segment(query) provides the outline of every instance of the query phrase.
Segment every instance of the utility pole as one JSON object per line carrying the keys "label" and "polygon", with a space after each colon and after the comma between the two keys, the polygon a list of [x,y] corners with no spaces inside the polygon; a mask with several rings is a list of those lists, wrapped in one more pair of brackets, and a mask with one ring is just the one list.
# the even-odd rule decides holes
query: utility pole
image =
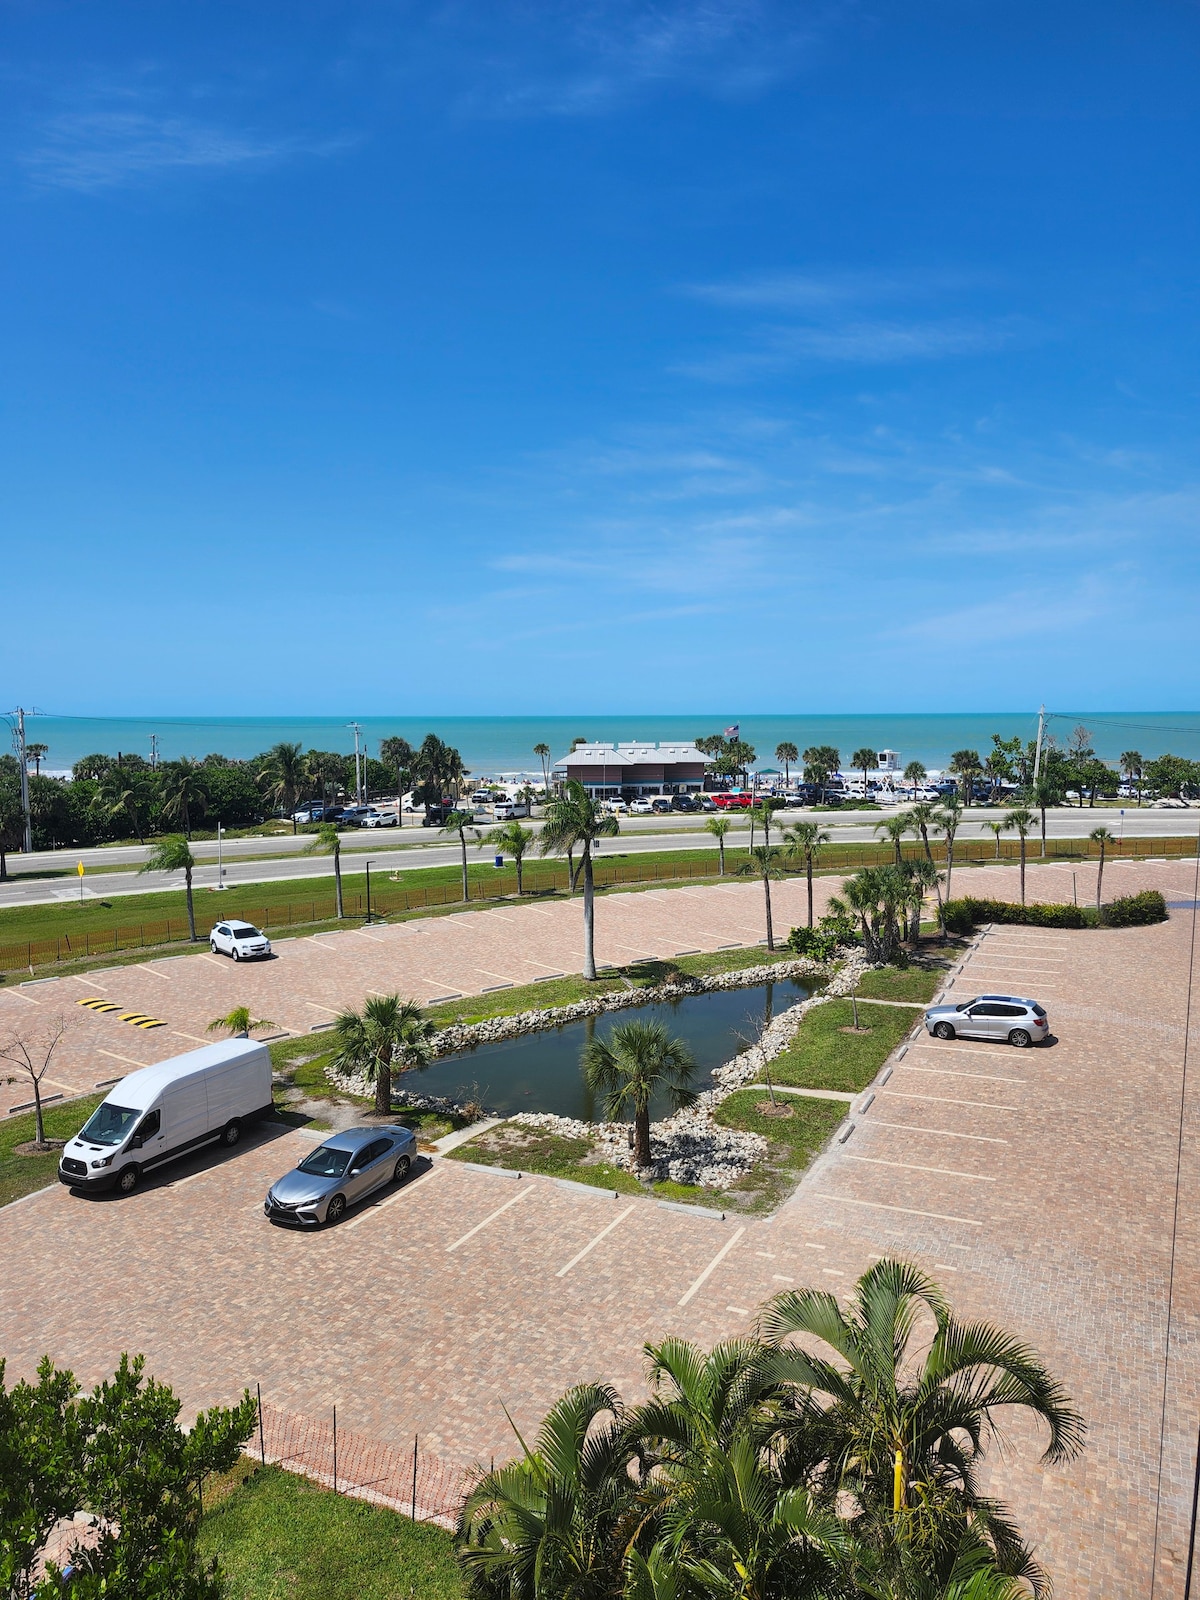
{"label": "utility pole", "polygon": [[355,766],[356,788],[356,805],[362,805],[362,784],[360,772],[360,726],[355,721],[347,726],[353,729],[355,737]]}
{"label": "utility pole", "polygon": [[1045,708],[1043,703],[1039,711],[1038,731],[1037,735],[1033,781],[1036,786],[1040,771],[1040,764],[1043,742],[1045,715]]}
{"label": "utility pole", "polygon": [[152,733],[150,737],[151,753],[151,767],[152,771],[157,771],[158,754],[157,750],[158,736]]}
{"label": "utility pole", "polygon": [[26,738],[25,734],[24,709],[17,707],[17,722],[16,741],[19,761],[21,802],[23,814],[23,851],[27,854],[32,853],[31,822],[28,783]]}

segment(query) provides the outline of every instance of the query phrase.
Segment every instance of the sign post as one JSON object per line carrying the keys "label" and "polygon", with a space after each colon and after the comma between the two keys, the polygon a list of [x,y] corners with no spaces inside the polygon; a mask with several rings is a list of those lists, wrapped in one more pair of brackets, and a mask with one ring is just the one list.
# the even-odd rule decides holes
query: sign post
{"label": "sign post", "polygon": [[83,902],[83,882],[85,871],[84,863],[80,860],[77,865],[77,871],[79,879],[80,899],[81,906]]}

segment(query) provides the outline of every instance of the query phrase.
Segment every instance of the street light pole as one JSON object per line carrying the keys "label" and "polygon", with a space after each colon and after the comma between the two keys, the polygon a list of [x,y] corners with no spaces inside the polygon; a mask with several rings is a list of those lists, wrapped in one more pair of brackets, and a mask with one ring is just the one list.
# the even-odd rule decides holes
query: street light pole
{"label": "street light pole", "polygon": [[366,924],[370,924],[372,921],[370,891],[370,862],[368,859],[365,864],[366,874]]}
{"label": "street light pole", "polygon": [[223,880],[223,825],[218,822],[217,831],[218,855],[218,885],[216,886],[218,890],[223,890],[225,886]]}
{"label": "street light pole", "polygon": [[20,775],[20,789],[23,818],[23,852],[28,854],[32,853],[31,816],[29,799],[24,712],[22,708],[17,708],[17,734]]}

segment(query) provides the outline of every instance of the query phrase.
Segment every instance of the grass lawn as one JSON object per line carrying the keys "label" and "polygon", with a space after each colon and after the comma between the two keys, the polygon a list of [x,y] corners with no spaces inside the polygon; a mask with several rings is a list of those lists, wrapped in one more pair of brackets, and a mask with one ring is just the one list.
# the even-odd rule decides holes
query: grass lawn
{"label": "grass lawn", "polygon": [[466,1593],[448,1532],[318,1487],[273,1465],[250,1471],[245,1463],[230,1476],[237,1485],[207,1483],[205,1499],[217,1501],[204,1518],[199,1545],[206,1560],[217,1556],[229,1600],[389,1600],[418,1594],[422,1600],[458,1600]]}
{"label": "grass lawn", "polygon": [[[0,1206],[26,1195],[57,1181],[59,1150],[29,1155],[15,1154],[15,1146],[34,1140],[36,1132],[34,1112],[7,1117],[0,1124]],[[77,1132],[104,1097],[99,1094],[44,1108],[44,1130],[48,1139],[69,1139]]]}
{"label": "grass lawn", "polygon": [[906,1009],[878,1006],[859,1000],[859,1023],[872,1031],[859,1034],[840,1031],[852,1026],[852,1009],[849,1000],[839,999],[814,1007],[806,1014],[790,1048],[771,1063],[772,1080],[781,1084],[856,1093],[870,1083],[891,1051],[903,1040],[915,1022],[915,1012]]}
{"label": "grass lawn", "polygon": [[779,1096],[791,1115],[777,1117],[764,1114],[759,1107],[770,1102],[766,1089],[751,1087],[732,1094],[716,1111],[716,1121],[726,1127],[763,1135],[769,1142],[768,1157],[720,1198],[724,1208],[756,1212],[772,1210],[792,1191],[800,1176],[846,1116],[846,1106],[835,1102]]}
{"label": "grass lawn", "polygon": [[646,1190],[632,1175],[610,1164],[593,1159],[589,1140],[568,1138],[542,1129],[504,1123],[448,1153],[450,1158],[572,1180],[612,1191],[631,1194],[646,1194]]}
{"label": "grass lawn", "polygon": [[911,966],[907,968],[886,967],[865,972],[858,986],[857,994],[861,997],[927,1003],[946,978],[945,971]]}

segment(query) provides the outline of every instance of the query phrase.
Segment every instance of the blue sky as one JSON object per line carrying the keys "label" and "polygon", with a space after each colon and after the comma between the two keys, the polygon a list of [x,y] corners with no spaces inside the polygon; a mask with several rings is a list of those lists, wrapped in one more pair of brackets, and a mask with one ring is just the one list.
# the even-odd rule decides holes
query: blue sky
{"label": "blue sky", "polygon": [[0,406],[0,521],[6,577],[0,696],[60,713],[435,713],[956,710],[1033,704],[1172,709],[1198,706],[1197,258],[1200,9],[1180,3],[614,3],[120,5],[5,1],[0,88]]}

